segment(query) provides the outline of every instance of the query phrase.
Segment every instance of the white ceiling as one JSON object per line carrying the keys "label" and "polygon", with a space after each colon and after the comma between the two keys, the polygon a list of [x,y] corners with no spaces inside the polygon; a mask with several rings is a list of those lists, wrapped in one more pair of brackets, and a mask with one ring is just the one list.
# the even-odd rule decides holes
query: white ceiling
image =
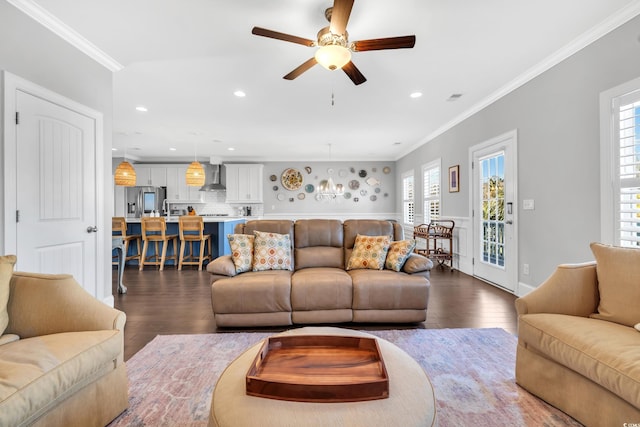
{"label": "white ceiling", "polygon": [[[125,67],[114,73],[114,157],[122,157],[125,147],[129,158],[151,161],[187,160],[215,156],[225,161],[328,160],[330,143],[332,160],[388,160],[400,157],[640,12],[640,0],[356,0],[347,28],[351,41],[414,34],[417,39],[414,49],[354,52],[352,60],[369,81],[356,87],[342,71],[328,71],[318,65],[291,82],[281,77],[314,55],[314,48],[251,35],[253,25],[314,40],[317,30],[327,25],[323,11],[332,4],[331,0],[35,0],[37,4]],[[447,101],[453,93],[464,94],[458,101]],[[424,95],[412,100],[408,94],[419,90]],[[241,89],[247,97],[237,98],[232,92]],[[147,106],[147,113],[137,112],[135,106]],[[32,0],[9,0],[18,3]]]}

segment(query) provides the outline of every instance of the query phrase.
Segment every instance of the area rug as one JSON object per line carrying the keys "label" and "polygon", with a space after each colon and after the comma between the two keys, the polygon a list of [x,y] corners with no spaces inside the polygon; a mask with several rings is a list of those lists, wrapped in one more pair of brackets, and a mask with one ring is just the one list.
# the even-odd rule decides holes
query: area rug
{"label": "area rug", "polygon": [[[576,421],[527,392],[515,384],[515,365],[516,337],[501,329],[399,329],[393,330],[365,331],[391,342],[404,350],[420,364],[430,378],[435,391],[439,427],[490,426],[581,426]],[[130,385],[129,408],[108,426],[207,426],[212,393],[217,379],[227,365],[245,350],[272,333],[255,332],[157,336],[127,362]]]}

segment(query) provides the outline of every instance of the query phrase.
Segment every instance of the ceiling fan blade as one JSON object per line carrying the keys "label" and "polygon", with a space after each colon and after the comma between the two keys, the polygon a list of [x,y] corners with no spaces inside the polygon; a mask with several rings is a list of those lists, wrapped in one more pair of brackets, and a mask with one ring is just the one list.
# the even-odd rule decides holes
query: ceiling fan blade
{"label": "ceiling fan blade", "polygon": [[414,47],[416,39],[415,35],[408,36],[394,37],[387,38],[363,40],[354,42],[352,47],[354,51],[359,51],[382,50],[389,49],[412,48]]}
{"label": "ceiling fan blade", "polygon": [[354,0],[335,0],[332,10],[331,17],[330,26],[330,30],[332,33],[341,35],[345,34],[346,28],[350,15],[354,2]]}
{"label": "ceiling fan blade", "polygon": [[351,61],[342,67],[342,69],[348,76],[352,80],[355,85],[359,85],[367,81],[364,76],[354,64]]}
{"label": "ceiling fan blade", "polygon": [[299,37],[266,29],[258,27],[254,27],[252,30],[252,34],[265,37],[272,38],[285,41],[299,44],[304,45],[310,47],[316,43],[312,40]]}
{"label": "ceiling fan blade", "polygon": [[315,57],[313,57],[308,60],[283,77],[285,79],[289,80],[293,80],[312,67],[317,64]]}

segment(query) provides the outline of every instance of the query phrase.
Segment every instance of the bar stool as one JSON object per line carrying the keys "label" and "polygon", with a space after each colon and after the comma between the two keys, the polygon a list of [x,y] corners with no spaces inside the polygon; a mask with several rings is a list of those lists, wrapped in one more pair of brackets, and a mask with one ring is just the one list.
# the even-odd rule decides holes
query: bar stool
{"label": "bar stool", "polygon": [[[204,260],[211,260],[212,246],[211,234],[204,234],[204,222],[202,216],[191,216],[187,215],[179,217],[179,230],[181,246],[178,270],[182,270],[182,265],[198,265],[198,270],[201,272]],[[200,242],[200,246],[199,257],[194,254],[193,246],[194,242]],[[189,254],[185,256],[185,247],[188,243],[190,246]],[[208,241],[208,254],[205,255],[205,246]]]}
{"label": "bar stool", "polygon": [[[112,236],[122,237],[124,245],[123,255],[125,259],[125,262],[132,259],[140,259],[141,255],[142,242],[141,241],[141,235],[127,235],[127,226],[126,221],[124,217],[112,217]],[[136,251],[133,255],[128,255],[128,249],[130,241],[134,241],[136,246]],[[113,261],[111,265],[118,265],[117,261]]]}
{"label": "bar stool", "polygon": [[[143,270],[144,265],[160,265],[159,270],[162,271],[166,260],[173,260],[177,263],[178,259],[177,254],[178,249],[177,244],[178,235],[174,234],[170,235],[166,234],[166,223],[164,217],[141,217],[142,239],[144,242],[142,255],[140,261],[140,265],[139,270]],[[149,242],[153,242],[155,246],[155,253],[151,255],[147,255]],[[173,242],[173,255],[166,256],[169,241]],[[162,242],[162,252],[159,256],[159,243]]]}

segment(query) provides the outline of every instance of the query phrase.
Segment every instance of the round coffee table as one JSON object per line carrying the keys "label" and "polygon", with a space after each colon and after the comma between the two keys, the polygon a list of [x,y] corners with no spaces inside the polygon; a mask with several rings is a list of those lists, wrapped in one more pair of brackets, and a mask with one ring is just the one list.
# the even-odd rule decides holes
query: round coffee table
{"label": "round coffee table", "polygon": [[[341,403],[321,403],[295,402],[248,396],[245,389],[245,381],[246,375],[262,343],[258,343],[243,353],[228,366],[219,378],[213,393],[209,422],[209,427],[326,426],[330,425],[341,426],[433,426],[437,425],[435,402],[433,387],[421,366],[406,353],[395,345],[385,340],[376,337],[389,376],[389,398],[369,401]],[[329,327],[306,327],[288,331],[280,335],[330,335],[375,337],[373,335],[353,330]]]}

